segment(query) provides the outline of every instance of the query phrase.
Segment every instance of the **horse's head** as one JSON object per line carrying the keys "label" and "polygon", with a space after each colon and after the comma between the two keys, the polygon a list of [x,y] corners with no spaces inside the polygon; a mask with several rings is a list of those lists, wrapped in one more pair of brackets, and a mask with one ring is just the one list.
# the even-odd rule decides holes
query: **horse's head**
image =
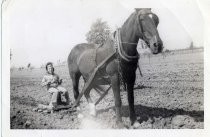
{"label": "horse's head", "polygon": [[163,48],[163,43],[160,37],[158,32],[157,27],[159,23],[159,19],[158,16],[153,13],[152,13],[150,8],[146,8],[148,9],[136,9],[138,21],[138,27],[141,32],[141,36],[140,36],[147,44],[151,50],[153,54],[156,54],[162,52]]}

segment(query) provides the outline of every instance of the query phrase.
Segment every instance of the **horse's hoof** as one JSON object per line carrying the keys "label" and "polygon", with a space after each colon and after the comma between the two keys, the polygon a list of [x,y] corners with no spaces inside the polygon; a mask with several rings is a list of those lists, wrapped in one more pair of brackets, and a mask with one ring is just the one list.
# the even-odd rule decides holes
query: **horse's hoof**
{"label": "horse's hoof", "polygon": [[96,112],[95,105],[92,103],[89,104],[90,110],[90,115],[95,117],[96,116]]}
{"label": "horse's hoof", "polygon": [[135,121],[132,126],[135,130],[136,129],[140,127],[140,123],[137,121]]}
{"label": "horse's hoof", "polygon": [[91,114],[90,115],[94,117],[96,117],[96,113],[97,112],[93,111],[89,113]]}
{"label": "horse's hoof", "polygon": [[117,128],[120,129],[126,129],[125,125],[121,122],[117,122]]}
{"label": "horse's hoof", "polygon": [[79,113],[77,117],[80,119],[84,118],[84,115],[80,113]]}
{"label": "horse's hoof", "polygon": [[76,108],[77,111],[80,111],[81,109],[78,105]]}

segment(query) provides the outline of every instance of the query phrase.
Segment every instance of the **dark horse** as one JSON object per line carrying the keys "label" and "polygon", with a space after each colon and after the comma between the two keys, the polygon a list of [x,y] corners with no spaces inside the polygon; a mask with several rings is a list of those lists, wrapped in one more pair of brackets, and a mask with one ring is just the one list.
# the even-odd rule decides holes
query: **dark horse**
{"label": "dark horse", "polygon": [[[83,90],[85,87],[85,96],[90,106],[95,107],[91,99],[89,94],[91,89],[105,90],[103,85],[111,84],[112,89],[114,94],[117,123],[119,126],[123,126],[122,120],[121,109],[120,85],[121,81],[123,82],[127,91],[127,95],[129,104],[129,108],[131,125],[135,126],[139,126],[136,116],[134,108],[134,94],[133,90],[136,77],[136,72],[138,60],[137,44],[139,39],[144,40],[150,48],[152,53],[155,54],[162,52],[163,46],[162,41],[159,36],[157,28],[159,21],[158,16],[151,12],[151,9],[136,9],[136,11],[130,15],[130,16],[116,34],[118,38],[118,46],[114,46],[114,41],[110,39],[106,41],[104,45],[98,48],[93,44],[87,44],[85,43],[76,45],[72,50],[68,58],[68,62],[69,72],[72,80],[73,86],[74,97],[76,100],[79,96],[79,92],[78,87],[80,76],[83,76],[85,83]],[[116,52],[117,50],[115,57],[107,62],[105,64],[99,71],[95,76],[91,82],[87,82],[91,75],[94,69],[99,64],[111,54]],[[91,114],[96,114],[93,110]]]}

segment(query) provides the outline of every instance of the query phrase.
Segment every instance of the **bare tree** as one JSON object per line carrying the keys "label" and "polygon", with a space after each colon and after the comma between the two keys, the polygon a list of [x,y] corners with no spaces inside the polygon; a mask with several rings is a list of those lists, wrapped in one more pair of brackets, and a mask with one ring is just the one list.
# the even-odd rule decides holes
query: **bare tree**
{"label": "bare tree", "polygon": [[10,61],[12,58],[12,52],[10,48]]}
{"label": "bare tree", "polygon": [[57,66],[60,66],[61,64],[61,60],[59,60],[61,59],[57,60]]}
{"label": "bare tree", "polygon": [[193,53],[193,49],[195,48],[193,43],[192,41],[189,48]]}
{"label": "bare tree", "polygon": [[31,63],[28,63],[27,68],[29,69],[31,67]]}
{"label": "bare tree", "polygon": [[30,64],[32,63],[28,63],[27,68],[29,70],[33,70],[35,67]]}

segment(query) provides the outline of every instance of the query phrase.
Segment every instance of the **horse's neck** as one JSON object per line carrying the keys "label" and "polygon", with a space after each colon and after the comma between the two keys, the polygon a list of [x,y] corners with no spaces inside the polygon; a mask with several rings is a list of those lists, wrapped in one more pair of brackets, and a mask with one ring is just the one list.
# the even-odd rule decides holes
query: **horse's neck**
{"label": "horse's neck", "polygon": [[[129,55],[131,55],[131,56],[136,54],[137,49],[137,45],[139,38],[139,33],[138,35],[139,31],[138,24],[137,25],[136,19],[131,19],[125,23],[122,27],[121,30],[121,34],[122,46],[125,52]],[[137,44],[134,44],[135,43]]]}

